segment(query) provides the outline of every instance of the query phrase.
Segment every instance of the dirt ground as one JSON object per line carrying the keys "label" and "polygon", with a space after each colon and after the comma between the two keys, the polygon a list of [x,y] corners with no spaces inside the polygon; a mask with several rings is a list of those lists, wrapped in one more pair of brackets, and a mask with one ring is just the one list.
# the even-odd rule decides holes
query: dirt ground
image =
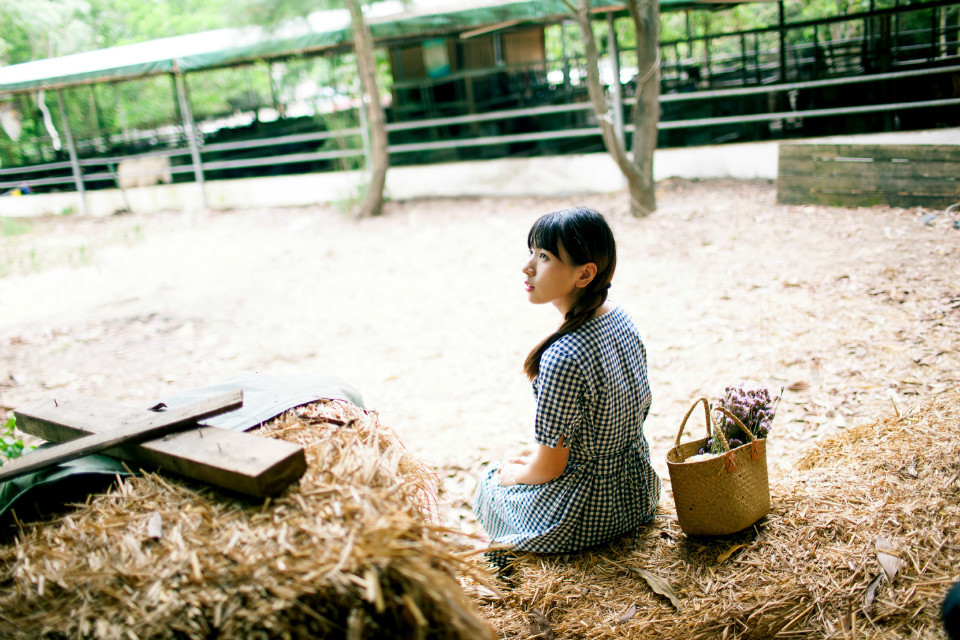
{"label": "dirt ground", "polygon": [[[628,217],[625,193],[586,197],[434,200],[390,203],[381,219],[354,220],[333,207],[28,220],[0,221],[0,403],[4,411],[63,390],[144,407],[178,391],[211,384],[245,371],[330,373],[352,384],[413,452],[436,468],[447,485],[446,518],[470,531],[474,526],[467,503],[482,466],[532,444],[533,397],[520,368],[526,352],[560,322],[554,307],[531,307],[522,288],[526,230],[541,213],[581,203],[606,212],[618,239],[619,263],[610,298],[630,311],[645,338],[655,404],[645,426],[656,469],[667,479],[665,459],[686,409],[701,395],[716,397],[727,384],[750,381],[785,390],[768,447],[771,469],[786,469],[813,441],[842,429],[910,408],[936,393],[957,388],[960,377],[960,232],[947,214],[920,210],[776,205],[776,187],[768,182],[664,181],[658,187],[658,212],[644,220]],[[702,418],[688,427],[686,438],[701,437]]]}

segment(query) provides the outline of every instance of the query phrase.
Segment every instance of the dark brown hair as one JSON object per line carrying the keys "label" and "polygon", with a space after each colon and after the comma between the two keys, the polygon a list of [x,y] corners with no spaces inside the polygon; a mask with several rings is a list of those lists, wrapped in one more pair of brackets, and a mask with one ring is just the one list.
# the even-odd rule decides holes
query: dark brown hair
{"label": "dark brown hair", "polygon": [[591,282],[584,287],[558,329],[538,344],[528,355],[524,364],[524,372],[532,381],[539,373],[541,355],[561,336],[573,331],[592,318],[597,309],[604,305],[616,266],[616,251],[613,233],[601,214],[589,208],[578,207],[544,215],[535,222],[528,233],[528,248],[544,249],[560,259],[562,247],[573,266],[581,266],[591,262],[597,265],[597,273]]}

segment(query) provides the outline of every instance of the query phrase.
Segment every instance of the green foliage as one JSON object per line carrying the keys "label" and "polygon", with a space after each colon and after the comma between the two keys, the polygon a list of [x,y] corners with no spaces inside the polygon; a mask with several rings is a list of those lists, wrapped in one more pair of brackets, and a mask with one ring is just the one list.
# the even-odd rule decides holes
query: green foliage
{"label": "green foliage", "polygon": [[23,454],[25,446],[22,440],[15,435],[16,423],[15,417],[11,416],[6,422],[2,432],[0,432],[0,466],[6,460],[17,458]]}
{"label": "green foliage", "polygon": [[[363,204],[369,192],[369,185],[365,182],[361,182],[352,187],[348,187],[346,191],[342,193],[340,198],[333,201],[333,205],[337,212],[347,215],[358,215]],[[384,203],[391,201],[388,194],[384,193],[382,197]]]}
{"label": "green foliage", "polygon": [[30,233],[31,227],[28,223],[10,218],[0,218],[0,237],[18,236]]}
{"label": "green foliage", "polygon": [[27,234],[31,231],[32,227],[29,223],[20,220],[4,217],[0,219],[0,236],[5,237]]}
{"label": "green foliage", "polygon": [[[323,128],[335,135],[330,142],[340,151],[346,151],[358,148],[361,144],[356,135],[348,136],[342,132],[359,126],[357,111],[351,110],[321,114],[317,118],[323,124]],[[341,157],[337,159],[338,169],[342,171],[351,171],[361,169],[365,163],[362,155]],[[354,193],[348,200],[356,199]]]}
{"label": "green foliage", "polygon": [[14,3],[9,0],[0,0],[0,22],[4,27],[0,32],[0,65],[11,64],[18,61],[29,59],[30,49],[30,40],[29,33],[20,20],[19,15],[14,9]]}

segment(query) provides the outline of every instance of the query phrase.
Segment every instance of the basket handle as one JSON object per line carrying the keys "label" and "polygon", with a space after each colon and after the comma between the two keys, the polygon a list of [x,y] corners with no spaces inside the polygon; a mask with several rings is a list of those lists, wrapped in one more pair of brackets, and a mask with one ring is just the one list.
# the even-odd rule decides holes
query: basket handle
{"label": "basket handle", "polygon": [[[749,436],[751,445],[751,458],[755,460],[759,457],[759,451],[757,447],[758,438],[747,428],[739,418],[723,407],[717,406],[715,408],[734,421],[737,426],[745,433]],[[724,447],[725,452],[729,452],[730,448],[722,428],[715,428],[715,437],[719,436],[720,440]]]}
{"label": "basket handle", "polygon": [[[687,421],[698,404],[703,403],[704,408],[706,429],[708,438],[718,435],[725,451],[730,451],[729,444],[721,429],[714,429],[710,415],[710,406],[708,401],[704,396],[695,401],[682,420],[674,445],[679,446],[682,435]],[[723,407],[717,406],[716,408],[725,415],[733,420],[738,427],[749,436],[751,442],[756,442],[756,437],[742,422],[739,418]]]}
{"label": "basket handle", "polygon": [[[751,442],[756,440],[756,436],[747,428],[739,418],[723,407],[717,405],[715,408],[734,421],[735,424],[750,437]],[[718,429],[723,440],[725,441],[725,437],[721,429]]]}
{"label": "basket handle", "polygon": [[712,436],[711,429],[712,424],[709,409],[709,402],[705,397],[701,397],[693,403],[693,404],[687,412],[682,421],[676,438],[675,445],[679,446],[682,435],[687,421],[690,416],[698,404],[702,402],[704,406],[705,419],[707,435],[708,438]]}

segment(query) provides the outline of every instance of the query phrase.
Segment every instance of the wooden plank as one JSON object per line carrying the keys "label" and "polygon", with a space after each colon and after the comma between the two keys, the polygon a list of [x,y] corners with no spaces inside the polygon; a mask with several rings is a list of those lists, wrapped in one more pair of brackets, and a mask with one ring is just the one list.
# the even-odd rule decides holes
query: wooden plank
{"label": "wooden plank", "polygon": [[960,162],[960,145],[893,145],[875,144],[871,145],[857,144],[781,144],[778,148],[780,158],[784,159],[813,157],[826,159],[839,157],[854,158],[871,158],[875,160],[888,161],[896,159],[905,159],[915,161],[936,161],[954,163]]}
{"label": "wooden plank", "polygon": [[[248,433],[202,426],[137,444],[120,446],[103,453],[126,460],[149,469],[160,469],[246,495],[260,498],[277,494],[301,477],[306,469],[305,453],[301,446],[278,439],[261,437]],[[18,427],[25,432],[52,442],[61,442],[85,435],[102,432],[112,424],[128,424],[141,418],[145,410],[59,393],[55,402],[50,398],[16,410]]]}
{"label": "wooden plank", "polygon": [[871,206],[881,204],[900,207],[924,206],[930,208],[943,209],[960,200],[960,145],[783,144],[779,146],[779,163],[777,185],[777,202],[784,204],[812,203],[839,206]]}
{"label": "wooden plank", "polygon": [[919,161],[903,162],[856,162],[806,158],[802,159],[792,159],[780,165],[777,175],[869,175],[889,177],[900,177],[921,180],[938,180],[953,184],[956,188],[960,188],[960,163]]}
{"label": "wooden plank", "polygon": [[242,390],[236,390],[169,410],[145,412],[140,420],[118,425],[102,432],[81,437],[30,454],[4,464],[0,471],[0,482],[44,469],[48,467],[112,448],[123,444],[147,440],[195,424],[197,420],[224,412],[242,405],[243,399]]}
{"label": "wooden plank", "polygon": [[940,196],[925,196],[890,194],[836,193],[819,191],[778,189],[777,198],[777,204],[813,204],[843,207],[868,207],[881,205],[885,206],[906,208],[919,207],[942,210],[957,200],[951,198],[945,199]]}
{"label": "wooden plank", "polygon": [[787,175],[778,177],[778,188],[793,189],[807,189],[831,192],[866,193],[928,197],[941,197],[955,202],[960,201],[960,182],[936,180],[919,180],[886,176],[860,175],[811,175]]}
{"label": "wooden plank", "polygon": [[807,204],[812,204],[841,207],[867,207],[879,205],[886,205],[886,197],[878,195],[871,196],[844,194],[827,194],[805,190],[784,190],[778,189],[777,198],[777,204],[792,204],[796,205]]}

